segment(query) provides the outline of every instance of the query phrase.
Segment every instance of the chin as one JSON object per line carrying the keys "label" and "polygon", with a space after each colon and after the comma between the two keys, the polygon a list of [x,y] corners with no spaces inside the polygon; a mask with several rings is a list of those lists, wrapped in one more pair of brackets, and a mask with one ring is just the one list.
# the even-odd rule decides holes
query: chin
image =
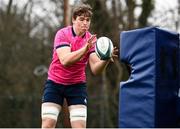
{"label": "chin", "polygon": [[86,31],[84,32],[88,31],[88,28],[82,30]]}
{"label": "chin", "polygon": [[82,31],[83,33],[89,30],[85,29],[82,29]]}

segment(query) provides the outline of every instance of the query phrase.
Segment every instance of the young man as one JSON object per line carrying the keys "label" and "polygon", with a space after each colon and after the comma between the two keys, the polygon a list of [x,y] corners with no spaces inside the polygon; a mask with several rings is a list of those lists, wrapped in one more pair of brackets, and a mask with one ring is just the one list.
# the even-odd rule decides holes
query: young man
{"label": "young man", "polygon": [[[44,90],[41,110],[42,124],[42,128],[55,128],[58,116],[61,110],[63,103],[64,98],[66,98],[70,115],[70,120],[72,128],[86,128],[87,106],[86,108],[87,102],[86,79],[85,72],[85,68],[88,62],[89,63],[91,70],[94,74],[98,74],[102,72],[109,62],[111,60],[100,60],[97,56],[94,51],[94,44],[96,41],[96,35],[91,35],[89,31],[88,31],[90,26],[92,13],[90,6],[82,4],[76,7],[73,12],[72,17],[72,25],[61,29],[57,32],[54,41],[54,45],[53,58],[49,68],[47,81],[46,81]],[[113,58],[118,55],[113,54]],[[118,52],[114,49],[114,53]]]}

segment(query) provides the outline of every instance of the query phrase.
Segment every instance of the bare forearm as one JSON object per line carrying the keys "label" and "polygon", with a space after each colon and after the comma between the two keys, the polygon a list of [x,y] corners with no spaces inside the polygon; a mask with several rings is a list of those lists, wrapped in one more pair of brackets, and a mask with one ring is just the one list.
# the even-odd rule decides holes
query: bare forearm
{"label": "bare forearm", "polygon": [[69,53],[64,57],[63,58],[61,61],[61,62],[64,66],[68,66],[73,64],[79,61],[80,59],[81,61],[81,59],[87,51],[88,49],[86,46],[76,51]]}
{"label": "bare forearm", "polygon": [[80,49],[76,51],[71,52],[70,47],[59,48],[57,51],[58,55],[59,58],[62,64],[62,65],[67,66],[71,65],[81,60],[83,57],[88,51],[88,50],[92,48],[96,40],[96,35],[92,35],[87,41],[85,45]]}
{"label": "bare forearm", "polygon": [[105,68],[106,68],[110,61],[109,60],[105,61],[101,60],[103,61],[97,62],[94,64],[93,70],[92,70],[95,75],[100,74],[102,73]]}

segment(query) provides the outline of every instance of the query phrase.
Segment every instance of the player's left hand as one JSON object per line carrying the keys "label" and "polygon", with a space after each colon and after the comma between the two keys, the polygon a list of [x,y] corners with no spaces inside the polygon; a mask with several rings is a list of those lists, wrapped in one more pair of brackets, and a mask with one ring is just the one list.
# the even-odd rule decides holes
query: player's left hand
{"label": "player's left hand", "polygon": [[118,58],[118,52],[119,52],[117,47],[115,47],[113,48],[112,57],[110,58],[111,62],[115,62],[113,61]]}

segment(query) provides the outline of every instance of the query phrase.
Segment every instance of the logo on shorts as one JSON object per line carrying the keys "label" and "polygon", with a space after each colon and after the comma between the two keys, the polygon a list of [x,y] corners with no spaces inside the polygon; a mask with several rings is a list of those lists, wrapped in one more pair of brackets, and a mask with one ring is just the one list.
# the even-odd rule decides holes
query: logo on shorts
{"label": "logo on shorts", "polygon": [[84,103],[87,104],[87,100],[85,99],[84,98]]}

